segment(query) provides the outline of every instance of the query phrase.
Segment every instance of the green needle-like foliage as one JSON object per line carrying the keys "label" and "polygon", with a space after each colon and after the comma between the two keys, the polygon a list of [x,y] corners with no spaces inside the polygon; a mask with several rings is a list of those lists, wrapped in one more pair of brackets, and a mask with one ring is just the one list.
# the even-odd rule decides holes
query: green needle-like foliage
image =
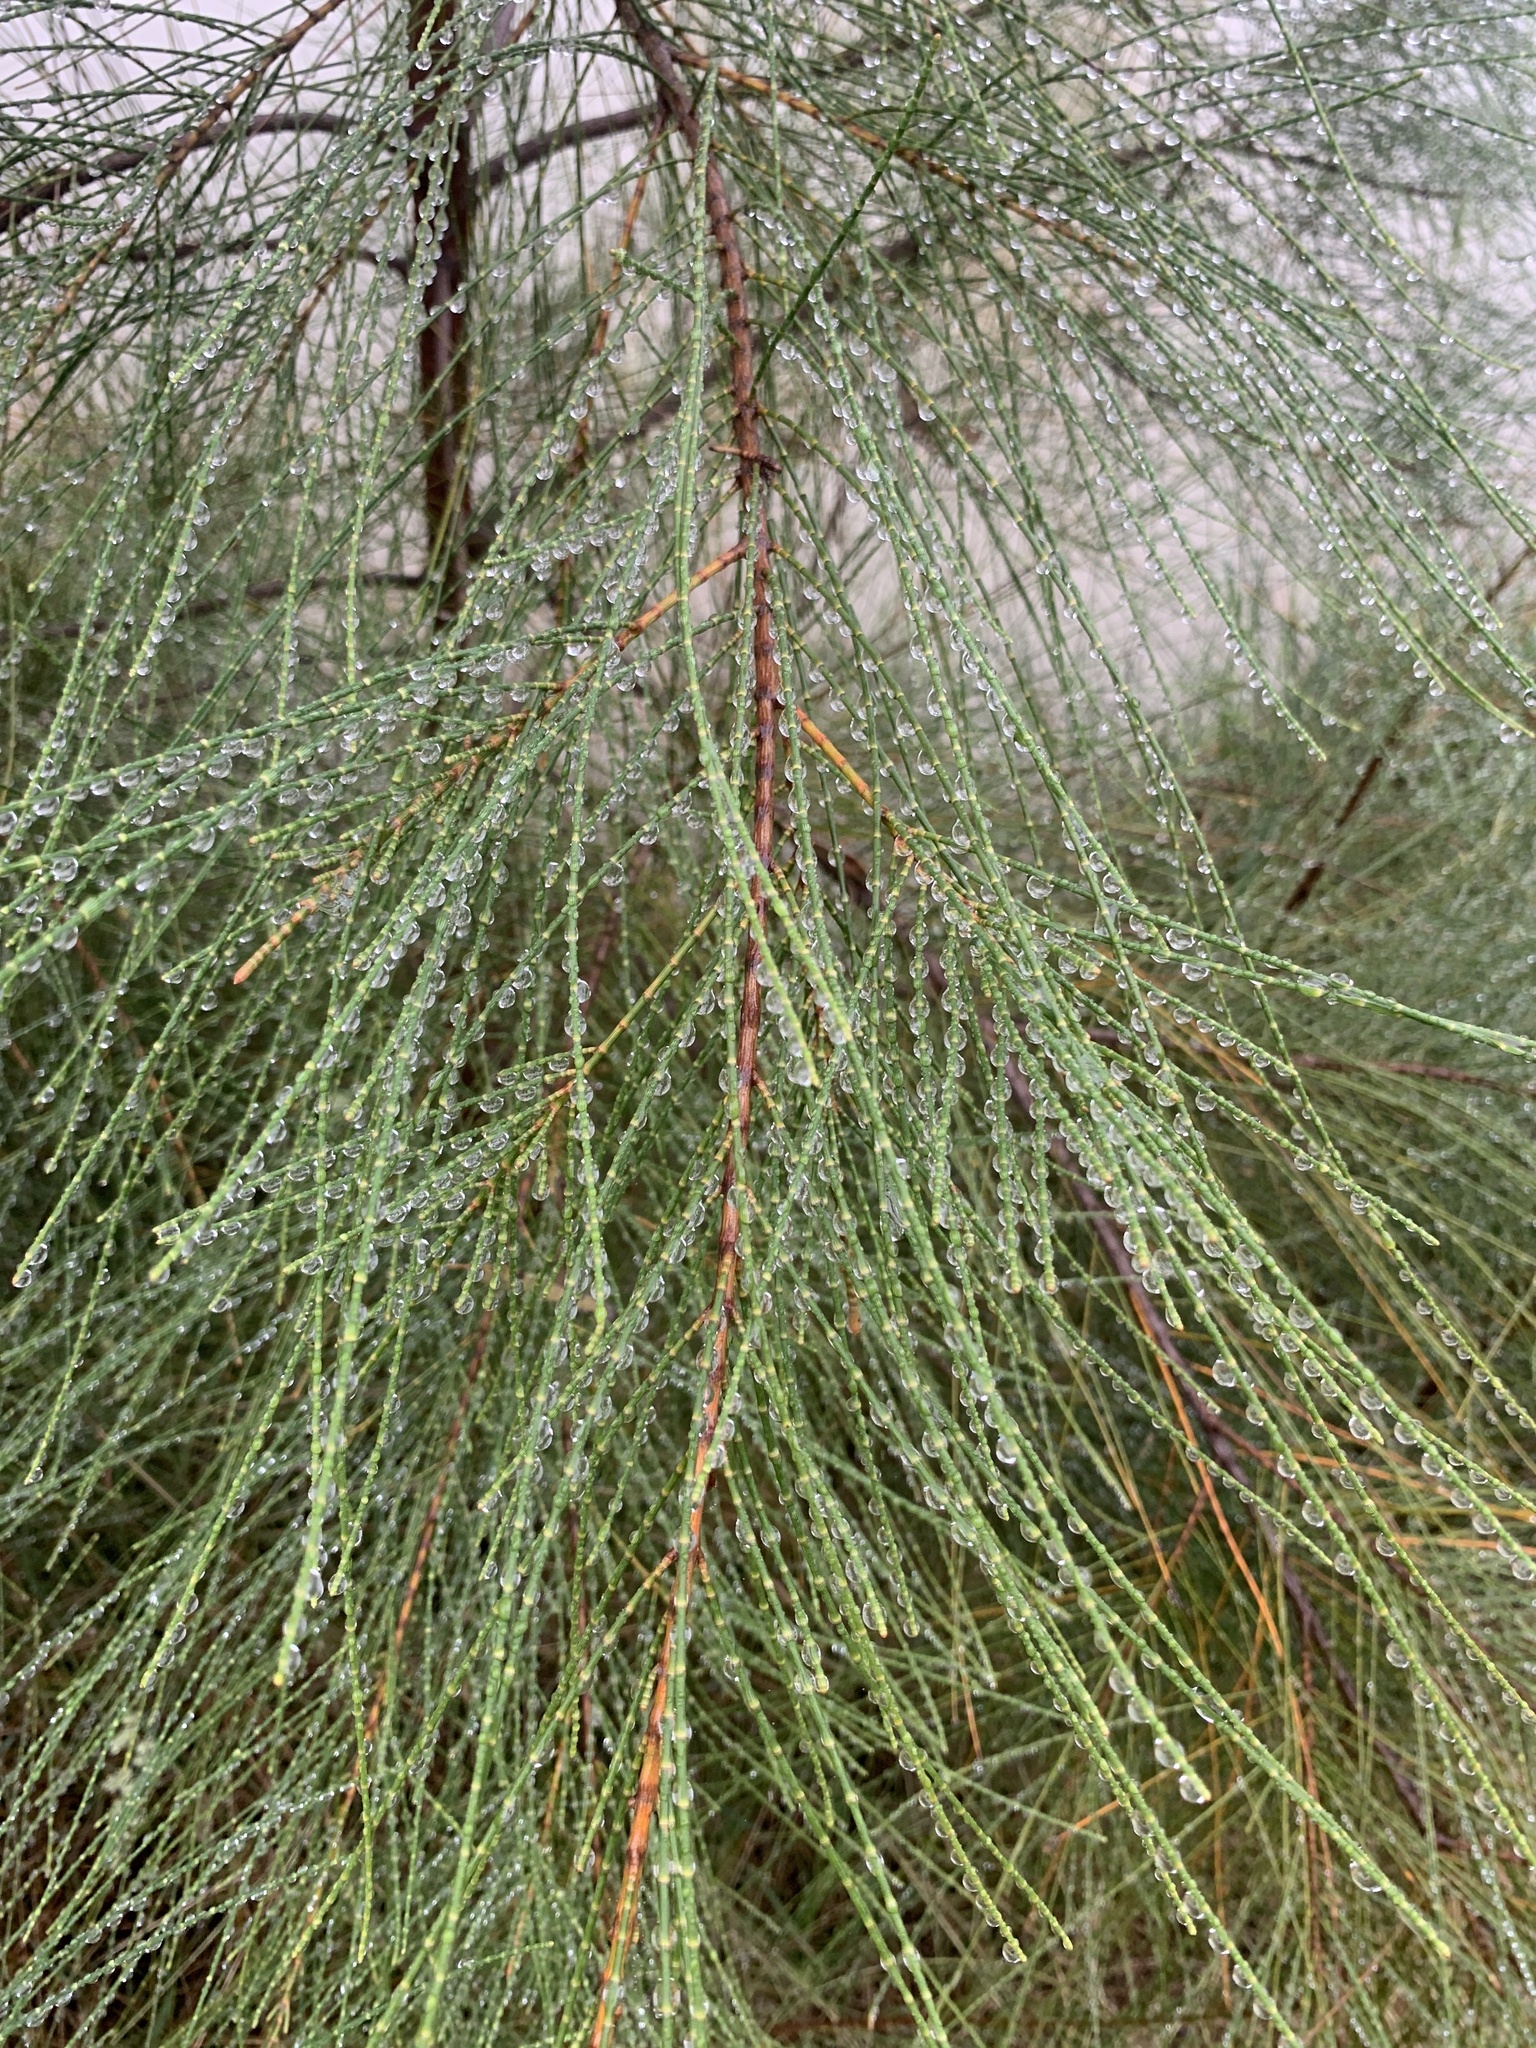
{"label": "green needle-like foliage", "polygon": [[28,2042],[718,2048],[887,2034],[924,2043],[1529,2043],[1536,2031],[1533,1074],[1529,454],[1530,22],[1454,0],[1011,4],[321,0],[307,10],[8,10],[4,35],[4,718],[0,912],[4,1412],[0,1488],[0,2034]]}

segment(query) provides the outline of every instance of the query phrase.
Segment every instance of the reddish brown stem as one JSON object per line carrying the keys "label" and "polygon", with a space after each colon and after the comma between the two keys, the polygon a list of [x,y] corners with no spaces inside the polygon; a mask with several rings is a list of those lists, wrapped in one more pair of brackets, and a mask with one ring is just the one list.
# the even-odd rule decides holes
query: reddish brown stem
{"label": "reddish brown stem", "polygon": [[[733,1142],[723,1167],[712,1339],[694,1455],[688,1547],[674,1582],[661,1632],[619,1892],[591,2036],[591,2048],[605,2048],[617,2015],[659,1791],[671,1655],[699,1562],[711,1459],[722,1404],[740,1276],[740,1180],[750,1134],[762,1001],[759,970],[765,901],[763,883],[773,844],[777,720],[782,694],[770,599],[771,538],[766,506],[767,479],[758,408],[753,393],[755,369],[744,262],[723,176],[712,153],[705,163],[705,213],[718,258],[728,339],[742,552],[752,556],[755,757],[752,836],[756,855],[736,1041],[738,1084]],[[631,0],[618,0],[618,17],[656,75],[660,107],[695,153],[701,132],[671,45],[636,12]]]}
{"label": "reddish brown stem", "polygon": [[[1120,1225],[1083,1177],[1080,1162],[1059,1137],[1050,1140],[1049,1152],[1075,1202],[1084,1213],[1112,1270],[1124,1287],[1141,1328],[1175,1378],[1194,1396],[1184,1414],[1191,1413],[1209,1454],[1220,1469],[1246,1490],[1251,1483],[1242,1453],[1251,1448],[1203,1403],[1197,1376],[1185,1358],[1171,1326],[1142,1280],[1124,1243]],[[1315,1645],[1351,1715],[1361,1720],[1359,1693],[1292,1561],[1279,1553],[1281,1583],[1302,1632],[1303,1642]],[[1425,1803],[1399,1752],[1372,1730],[1373,1743],[1405,1807],[1422,1832],[1428,1823]],[[1207,1480],[1206,1493],[1242,1572],[1256,1592],[1252,1575],[1223,1514],[1216,1493]],[[1026,1115],[1034,1115],[1027,1079],[1010,1059],[1008,1069],[1011,1090]],[[1444,1850],[1457,1845],[1436,1827],[1437,1841]],[[996,1040],[988,1019],[982,1029]]]}
{"label": "reddish brown stem", "polygon": [[480,174],[481,187],[494,187],[504,182],[512,172],[538,165],[557,151],[645,127],[652,116],[652,108],[641,105],[571,121],[538,133],[518,143],[511,149],[485,159]]}
{"label": "reddish brown stem", "polygon": [[[652,116],[650,143],[631,192],[619,240],[611,256],[609,295],[602,305],[594,325],[588,351],[589,360],[600,359],[606,346],[611,323],[613,295],[617,289],[637,225],[647,186],[656,145],[664,131],[667,117],[664,108],[658,104]],[[571,468],[580,469],[588,458],[590,435],[590,413],[584,413],[579,421]]]}

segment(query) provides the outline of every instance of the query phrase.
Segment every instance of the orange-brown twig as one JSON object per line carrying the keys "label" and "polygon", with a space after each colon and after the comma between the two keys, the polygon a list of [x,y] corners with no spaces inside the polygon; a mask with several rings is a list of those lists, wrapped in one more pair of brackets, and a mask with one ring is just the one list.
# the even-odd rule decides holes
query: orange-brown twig
{"label": "orange-brown twig", "polygon": [[241,986],[319,906],[321,899],[317,894],[303,898],[291,914],[236,970],[232,978],[233,986]]}

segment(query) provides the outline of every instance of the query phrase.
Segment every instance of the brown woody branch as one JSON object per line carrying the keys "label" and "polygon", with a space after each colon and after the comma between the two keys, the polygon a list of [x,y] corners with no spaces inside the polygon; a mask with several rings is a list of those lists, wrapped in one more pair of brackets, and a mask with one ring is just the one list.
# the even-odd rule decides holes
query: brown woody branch
{"label": "brown woody branch", "polygon": [[[291,587],[284,579],[246,584],[244,588],[199,599],[179,609],[175,616],[181,620],[211,616],[245,603],[255,604],[285,596]],[[99,619],[88,625],[78,620],[42,621],[31,628],[34,637],[42,641],[75,639],[84,634],[101,634],[109,629],[110,621]],[[358,571],[355,581],[361,587],[415,589],[420,587],[423,578],[415,572],[380,570]],[[304,586],[303,596],[308,596],[325,587],[329,579],[317,578]]]}
{"label": "brown woody branch", "polygon": [[[305,37],[339,8],[342,0],[319,0],[289,29],[263,47],[253,63],[197,122],[174,139],[160,164],[153,186],[156,194],[164,190],[190,155],[218,134],[222,124],[230,121],[236,107],[259,86],[270,70],[285,60]],[[51,325],[42,331],[57,333],[58,323],[67,316],[90,279],[106,264],[112,253],[132,230],[133,217],[131,212],[107,234],[51,309]],[[36,358],[35,346],[28,359],[29,368]],[[309,317],[306,310],[300,324]]]}
{"label": "brown woody branch", "polygon": [[479,173],[479,183],[486,188],[498,186],[515,171],[529,168],[562,150],[595,140],[644,128],[651,119],[653,110],[645,106],[637,106],[573,120],[535,134],[506,151],[487,157]]}
{"label": "brown woody branch", "polygon": [[[422,288],[422,323],[418,339],[418,407],[424,449],[423,486],[429,573],[440,580],[439,621],[458,613],[464,600],[468,568],[464,540],[472,515],[469,486],[471,389],[468,321],[465,300],[475,205],[471,122],[464,115],[451,142],[444,189],[438,192],[433,156],[422,156],[417,163],[414,199],[418,239],[437,233],[437,255]],[[410,124],[413,142],[434,125],[454,89],[454,41],[443,44],[439,37],[456,29],[457,0],[411,0],[408,46],[428,59],[427,81]]]}
{"label": "brown woody branch", "polygon": [[[1121,270],[1132,267],[1123,253],[1094,232],[1007,194],[994,192],[928,152],[905,145],[892,150],[892,158],[916,174],[932,176],[960,191],[975,203],[995,206],[1012,217],[1049,230],[1052,235],[1086,249]],[[688,51],[675,51],[676,61],[701,71],[713,69],[724,86],[759,97],[768,98],[827,127],[833,127],[871,149],[884,152],[888,138],[845,115],[824,109],[809,99],[758,76],[743,72]]]}
{"label": "brown woody branch", "polygon": [[[391,818],[386,829],[394,837],[421,816],[423,810],[500,748],[515,742],[529,721],[529,714],[517,714],[449,767],[445,773]],[[358,866],[364,856],[367,841],[354,846],[344,859],[320,878],[316,891],[302,899],[292,914],[236,970],[231,980],[237,987],[245,982]],[[739,542],[693,573],[686,594],[675,590],[655,602],[612,637],[614,647],[620,653],[689,594],[739,560],[747,551],[747,543]],[[547,717],[555,704],[603,659],[602,652],[586,657],[557,687],[547,692],[535,717]]]}
{"label": "brown woody branch", "polygon": [[[1347,1059],[1318,1053],[1299,1052],[1287,1054],[1291,1067],[1363,1078],[1383,1074],[1435,1081],[1525,1096],[1536,1092],[1536,1083],[1513,1082],[1453,1065],[1421,1061],[1360,1058]],[[1109,1026],[1091,1026],[1087,1034],[1093,1041],[1130,1054],[1138,1051],[1133,1037]],[[1213,1049],[1208,1042],[1196,1036],[1195,1050],[1209,1054]],[[1241,1068],[1242,1079],[1257,1084],[1258,1076],[1248,1067]],[[1229,1060],[1222,1062],[1230,1071],[1233,1062]]]}
{"label": "brown woody branch", "polygon": [[[568,148],[646,127],[651,109],[641,106],[576,119],[533,135],[508,150],[489,156],[480,167],[477,181],[482,190],[498,187],[514,172],[529,168]],[[114,151],[90,164],[63,169],[9,194],[0,194],[0,228],[17,227],[34,213],[63,200],[89,185],[131,172],[155,157],[154,149],[126,148]],[[352,125],[346,117],[316,110],[260,115],[238,132],[241,139],[282,134],[346,134]],[[217,245],[195,242],[178,245],[177,254],[238,253],[251,245],[251,237]],[[180,160],[198,150],[222,142],[238,131],[228,123],[199,136]],[[136,259],[152,252],[134,250]]]}
{"label": "brown woody branch", "polygon": [[[19,227],[32,214],[71,196],[83,187],[129,173],[155,158],[157,151],[149,148],[125,148],[110,152],[92,164],[69,167],[36,180],[12,194],[0,195],[0,227]],[[340,134],[350,125],[344,117],[323,112],[301,110],[289,113],[276,112],[255,117],[239,132],[243,138],[285,134]],[[195,131],[176,159],[180,163],[197,149],[215,146],[236,132],[235,124],[228,122],[205,130]],[[180,143],[172,143],[173,155]]]}
{"label": "brown woody branch", "polygon": [[[1385,747],[1396,734],[1397,727],[1387,741],[1369,760],[1359,776],[1348,798],[1333,823],[1332,831],[1336,834],[1345,828],[1367,796],[1386,759]],[[1305,905],[1325,872],[1326,862],[1319,858],[1308,863],[1283,906],[1286,913],[1295,913]]]}

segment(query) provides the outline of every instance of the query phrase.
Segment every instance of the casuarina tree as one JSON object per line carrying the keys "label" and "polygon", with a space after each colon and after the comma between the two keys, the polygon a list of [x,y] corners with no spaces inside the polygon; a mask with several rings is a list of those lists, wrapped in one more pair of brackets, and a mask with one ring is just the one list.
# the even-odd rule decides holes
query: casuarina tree
{"label": "casuarina tree", "polygon": [[1529,326],[1531,35],[1524,13],[1427,0],[1131,0],[1115,5],[320,0],[308,9],[13,9],[4,31],[3,1134],[3,1874],[5,2031],[29,2042],[548,2044],[833,2042],[1528,2042],[1533,2031],[1532,1014]]}

